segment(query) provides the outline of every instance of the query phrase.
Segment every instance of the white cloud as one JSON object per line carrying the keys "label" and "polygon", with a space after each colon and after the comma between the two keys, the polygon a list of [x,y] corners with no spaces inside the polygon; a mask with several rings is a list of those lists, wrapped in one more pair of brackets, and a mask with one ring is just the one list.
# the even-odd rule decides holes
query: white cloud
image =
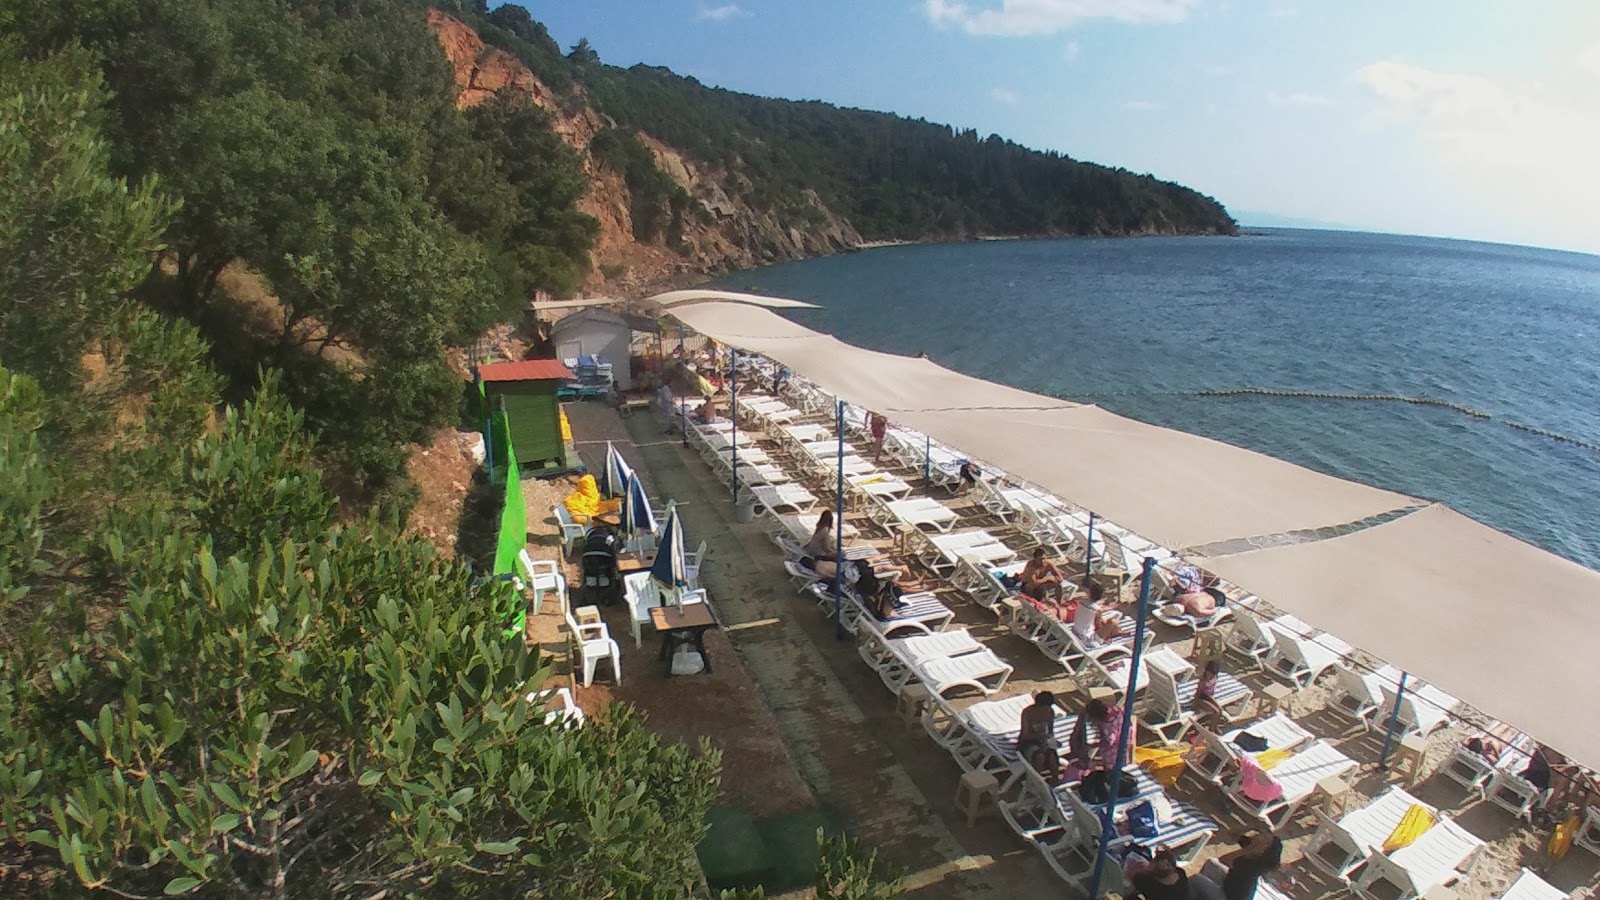
{"label": "white cloud", "polygon": [[996,101],[1006,105],[1016,105],[1020,102],[1020,98],[1014,91],[1001,87],[994,87],[990,93],[992,98]]}
{"label": "white cloud", "polygon": [[1580,52],[1575,61],[1578,67],[1596,76],[1600,76],[1600,43],[1597,43]]}
{"label": "white cloud", "polygon": [[1491,211],[1554,244],[1600,250],[1600,221],[1591,214],[1600,204],[1600,180],[1584,177],[1600,154],[1600,86],[1581,78],[1553,86],[1540,83],[1504,83],[1473,74],[1436,71],[1400,61],[1383,61],[1360,68],[1353,77],[1378,100],[1373,123],[1417,140],[1440,170],[1460,182],[1464,191],[1476,201],[1493,207]]}
{"label": "white cloud", "polygon": [[724,22],[736,19],[749,17],[754,14],[745,10],[735,3],[730,2],[719,6],[700,6],[696,15],[697,19],[703,21]]}
{"label": "white cloud", "polygon": [[1165,108],[1163,104],[1155,102],[1143,100],[1131,100],[1123,103],[1122,108],[1129,111],[1142,112],[1157,111]]}
{"label": "white cloud", "polygon": [[963,0],[924,0],[925,15],[936,25],[958,27],[970,34],[1018,36],[1052,34],[1089,20],[1104,19],[1130,24],[1170,24],[1183,21],[1201,0],[1000,0],[997,8],[991,0],[981,0],[976,6]]}
{"label": "white cloud", "polygon": [[1077,59],[1081,51],[1081,47],[1078,41],[1070,41],[1063,47],[1062,54],[1062,59],[1069,62]]}
{"label": "white cloud", "polygon": [[1303,92],[1278,93],[1280,92],[1268,92],[1266,99],[1268,103],[1275,106],[1322,106],[1333,105],[1335,101],[1327,96]]}

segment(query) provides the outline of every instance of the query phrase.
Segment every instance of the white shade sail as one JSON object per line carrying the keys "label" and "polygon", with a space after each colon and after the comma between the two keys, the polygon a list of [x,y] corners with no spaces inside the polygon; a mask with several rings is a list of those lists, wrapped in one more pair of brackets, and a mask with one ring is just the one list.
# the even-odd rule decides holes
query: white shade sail
{"label": "white shade sail", "polygon": [[1174,550],[1283,532],[1341,525],[1420,504],[1410,497],[1339,479],[1224,443],[1131,420],[1094,407],[1006,387],[959,373],[926,360],[865,350],[800,326],[767,309],[731,302],[706,302],[672,306],[670,313],[695,330],[730,346],[767,355],[844,400],[882,413],[949,446],[1047,490]]}
{"label": "white shade sail", "polygon": [[1600,716],[1595,716],[1593,695],[1600,673],[1594,646],[1600,631],[1600,574],[1488,527],[1437,504],[1375,527],[1332,539],[1244,552],[1206,560],[1208,569],[1260,595],[1275,606],[1364,649],[1525,732],[1584,765],[1600,770]]}

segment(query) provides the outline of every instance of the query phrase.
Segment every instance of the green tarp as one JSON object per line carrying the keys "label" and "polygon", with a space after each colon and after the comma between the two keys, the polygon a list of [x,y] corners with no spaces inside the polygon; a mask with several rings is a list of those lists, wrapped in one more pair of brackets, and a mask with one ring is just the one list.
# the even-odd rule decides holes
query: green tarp
{"label": "green tarp", "polygon": [[[488,430],[492,437],[493,455],[498,463],[490,472],[503,472],[504,493],[493,572],[498,576],[518,575],[518,556],[525,548],[527,537],[527,522],[525,502],[521,487],[520,474],[511,443],[508,417],[503,410],[491,414]],[[521,635],[525,628],[526,606],[521,595],[515,595],[512,608],[507,611],[508,626],[507,635]]]}

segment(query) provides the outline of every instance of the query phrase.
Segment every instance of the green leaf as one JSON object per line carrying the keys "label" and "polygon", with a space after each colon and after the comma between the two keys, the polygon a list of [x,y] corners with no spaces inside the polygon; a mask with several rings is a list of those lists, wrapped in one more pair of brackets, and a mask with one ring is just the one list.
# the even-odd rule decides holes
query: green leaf
{"label": "green leaf", "polygon": [[319,755],[316,750],[306,750],[299,758],[291,768],[286,777],[291,778],[297,778],[310,770],[318,762]]}
{"label": "green leaf", "polygon": [[479,842],[475,845],[478,851],[495,855],[509,855],[515,852],[522,839],[518,838],[508,841],[495,841]]}
{"label": "green leaf", "polygon": [[374,768],[365,771],[358,777],[358,785],[362,787],[369,787],[380,781],[383,775],[382,771]]}
{"label": "green leaf", "polygon": [[164,894],[169,895],[175,895],[189,892],[202,884],[201,879],[185,876],[174,878],[169,881],[164,888]]}
{"label": "green leaf", "polygon": [[218,781],[212,781],[210,785],[211,791],[228,807],[240,812],[248,812],[248,807],[228,784]]}
{"label": "green leaf", "polygon": [[242,818],[237,814],[228,813],[217,817],[212,822],[211,830],[213,834],[221,834],[229,832],[236,828],[241,824]]}

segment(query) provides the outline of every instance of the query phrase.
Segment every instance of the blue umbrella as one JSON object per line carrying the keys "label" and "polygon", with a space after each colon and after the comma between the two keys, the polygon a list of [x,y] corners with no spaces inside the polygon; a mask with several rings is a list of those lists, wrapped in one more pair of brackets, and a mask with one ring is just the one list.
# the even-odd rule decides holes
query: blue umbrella
{"label": "blue umbrella", "polygon": [[669,513],[661,533],[655,560],[650,570],[651,575],[664,589],[672,592],[676,598],[687,585],[685,578],[687,569],[681,523],[675,509]]}
{"label": "blue umbrella", "polygon": [[628,535],[636,535],[648,532],[653,533],[656,529],[657,525],[651,505],[643,487],[641,479],[630,473],[626,491],[626,498],[622,507],[622,532]]}
{"label": "blue umbrella", "polygon": [[635,471],[609,441],[605,441],[605,468],[600,469],[600,478],[595,486],[600,488],[600,496],[627,496],[627,480]]}

